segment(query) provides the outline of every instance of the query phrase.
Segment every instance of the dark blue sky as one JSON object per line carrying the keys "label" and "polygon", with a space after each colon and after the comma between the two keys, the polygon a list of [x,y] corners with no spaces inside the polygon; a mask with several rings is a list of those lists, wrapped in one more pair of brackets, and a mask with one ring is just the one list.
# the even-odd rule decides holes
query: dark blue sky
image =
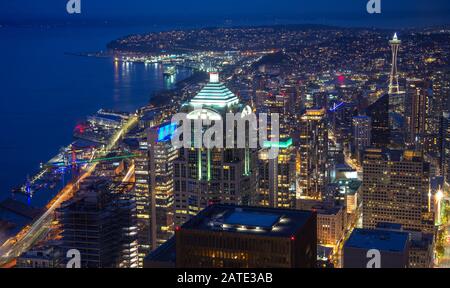
{"label": "dark blue sky", "polygon": [[446,22],[450,15],[450,1],[446,0],[382,0],[382,15],[369,15],[366,11],[367,0],[220,0],[168,0],[164,1],[154,0],[82,0],[82,15],[72,16],[66,15],[65,6],[68,0],[1,0],[0,5],[0,20],[21,21],[28,19],[117,19],[128,20],[144,19],[150,22],[153,16],[154,19],[163,18],[169,22],[172,16],[174,20],[178,17],[202,19],[204,17],[208,19],[216,17],[229,18],[247,17],[260,18],[266,17],[291,18],[299,17],[320,19],[324,18],[328,19],[332,18],[341,21],[358,18],[370,22],[376,18],[409,18],[432,19],[436,22]]}

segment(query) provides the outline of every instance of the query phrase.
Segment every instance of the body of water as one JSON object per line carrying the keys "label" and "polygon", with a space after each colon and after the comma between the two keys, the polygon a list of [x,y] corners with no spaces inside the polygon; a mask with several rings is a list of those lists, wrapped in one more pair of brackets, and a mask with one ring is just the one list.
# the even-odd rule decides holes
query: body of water
{"label": "body of water", "polygon": [[192,71],[180,70],[173,82],[163,78],[161,66],[155,65],[115,63],[112,59],[75,56],[66,53],[104,50],[106,45],[110,40],[133,33],[152,31],[153,28],[117,28],[61,27],[59,28],[0,28],[0,121],[1,125],[0,142],[0,200],[11,195],[11,189],[24,183],[27,175],[32,176],[39,168],[39,163],[47,161],[55,155],[59,149],[72,141],[73,128],[87,116],[102,108],[131,112],[148,103],[151,95],[160,90],[174,88],[175,82],[189,76]]}

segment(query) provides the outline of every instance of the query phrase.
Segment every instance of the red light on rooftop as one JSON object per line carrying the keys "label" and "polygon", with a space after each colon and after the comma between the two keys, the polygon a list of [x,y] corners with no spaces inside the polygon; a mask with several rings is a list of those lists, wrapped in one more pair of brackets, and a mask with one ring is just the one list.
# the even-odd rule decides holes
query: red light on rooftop
{"label": "red light on rooftop", "polygon": [[296,240],[295,236],[291,236],[290,239],[291,241],[295,241]]}
{"label": "red light on rooftop", "polygon": [[345,84],[345,81],[346,79],[344,75],[340,74],[339,76],[338,74],[337,81],[338,79],[338,84],[341,85]]}

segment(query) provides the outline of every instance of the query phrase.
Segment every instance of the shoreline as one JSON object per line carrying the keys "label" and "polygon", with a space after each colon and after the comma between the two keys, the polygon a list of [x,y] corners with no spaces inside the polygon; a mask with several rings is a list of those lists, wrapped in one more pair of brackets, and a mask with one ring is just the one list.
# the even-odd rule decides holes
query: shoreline
{"label": "shoreline", "polygon": [[[179,92],[185,87],[195,82],[201,81],[204,77],[203,72],[193,69],[192,75],[184,79],[178,81],[173,85],[176,87],[162,89],[150,94],[146,104],[142,105],[133,111],[125,112],[130,115],[136,113],[149,105],[153,105],[156,107],[162,107],[166,105],[166,101],[170,102],[173,96],[172,94],[175,94]],[[23,190],[26,185],[26,181],[15,185],[10,189],[6,191],[1,198],[0,203],[9,199],[13,199],[22,203],[23,203],[25,199],[19,199],[27,197]],[[66,149],[76,142],[77,139],[72,137],[72,141],[68,144],[63,144],[60,148],[56,154],[55,154],[48,160],[40,162],[42,165],[50,162],[54,159],[61,157],[61,148]],[[65,54],[67,55],[83,57],[91,57],[100,59],[111,58],[113,56],[101,56],[85,52],[73,53],[66,52]],[[45,207],[51,199],[52,195],[55,191],[45,191],[49,198],[41,205],[33,205],[29,204],[29,207]],[[29,175],[28,178],[32,179],[43,172],[44,169],[40,168],[35,172],[29,173],[31,171],[25,171],[23,175]],[[82,117],[85,119],[90,116],[89,114]],[[101,106],[98,110],[104,110]],[[117,110],[116,112],[121,112],[123,111]],[[19,193],[18,197],[15,196]],[[166,97],[171,95],[172,97]]]}

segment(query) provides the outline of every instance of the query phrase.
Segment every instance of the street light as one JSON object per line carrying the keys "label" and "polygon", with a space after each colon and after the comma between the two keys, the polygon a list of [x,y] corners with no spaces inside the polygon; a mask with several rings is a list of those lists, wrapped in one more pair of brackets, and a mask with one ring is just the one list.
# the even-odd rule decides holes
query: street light
{"label": "street light", "polygon": [[441,202],[444,197],[443,191],[440,187],[439,189],[435,195],[435,199],[437,204],[437,224],[441,224]]}

